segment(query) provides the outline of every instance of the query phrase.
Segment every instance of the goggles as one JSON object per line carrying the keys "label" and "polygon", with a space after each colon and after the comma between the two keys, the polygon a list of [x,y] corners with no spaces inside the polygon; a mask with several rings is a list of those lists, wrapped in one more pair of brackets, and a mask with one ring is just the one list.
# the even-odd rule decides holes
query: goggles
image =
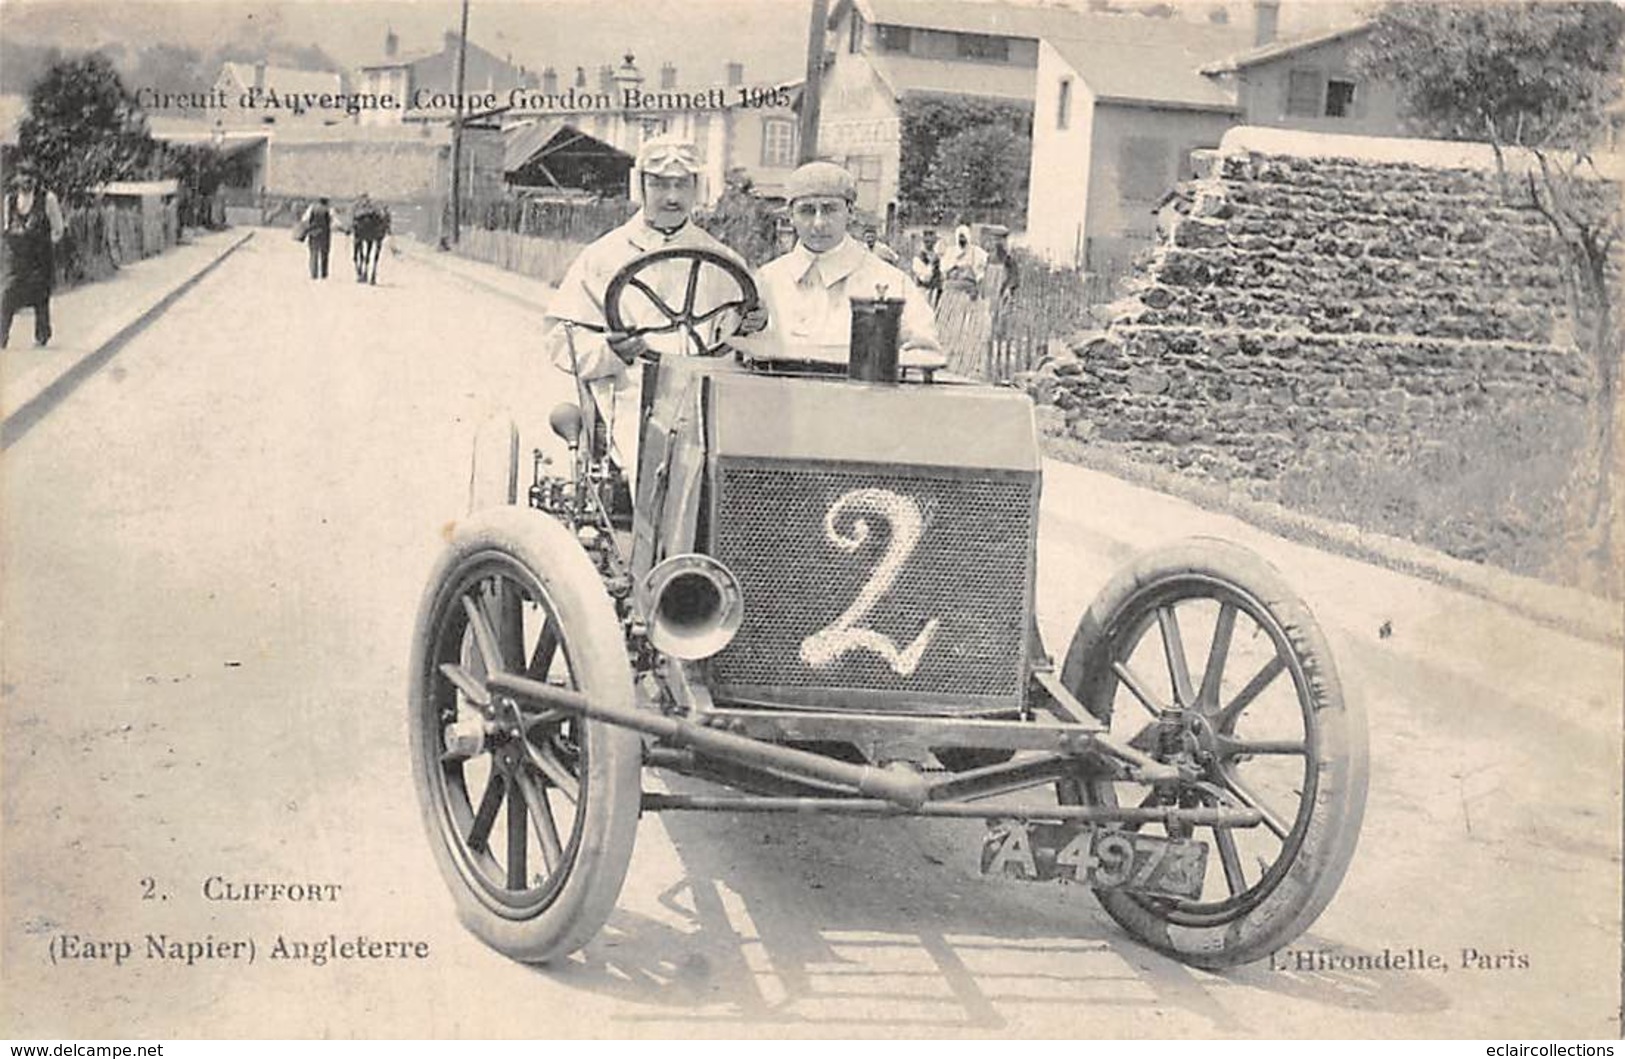
{"label": "goggles", "polygon": [[647,176],[678,177],[698,176],[703,170],[692,148],[679,144],[660,144],[646,147],[639,159],[638,168],[641,173]]}

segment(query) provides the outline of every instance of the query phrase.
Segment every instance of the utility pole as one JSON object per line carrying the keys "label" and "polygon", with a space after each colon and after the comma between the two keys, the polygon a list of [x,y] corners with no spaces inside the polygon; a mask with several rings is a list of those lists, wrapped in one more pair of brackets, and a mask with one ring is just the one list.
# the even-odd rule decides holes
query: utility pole
{"label": "utility pole", "polygon": [[461,175],[461,158],[463,115],[463,103],[469,11],[469,0],[462,0],[461,11],[461,20],[455,69],[455,104],[451,151],[451,217],[450,246],[458,245],[460,238],[462,180]]}
{"label": "utility pole", "polygon": [[798,159],[803,164],[818,157],[818,129],[820,116],[821,88],[829,0],[812,0],[812,7],[799,129],[800,145]]}

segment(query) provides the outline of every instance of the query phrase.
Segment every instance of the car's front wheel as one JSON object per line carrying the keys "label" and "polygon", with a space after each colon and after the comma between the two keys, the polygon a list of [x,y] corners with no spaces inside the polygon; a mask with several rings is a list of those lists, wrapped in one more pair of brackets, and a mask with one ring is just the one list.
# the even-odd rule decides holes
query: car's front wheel
{"label": "car's front wheel", "polygon": [[419,613],[413,648],[410,701],[411,758],[423,819],[436,860],[465,926],[487,943],[516,960],[542,962],[567,955],[589,942],[612,912],[631,857],[640,800],[641,742],[637,732],[517,703],[488,689],[485,676],[498,669],[582,692],[606,704],[630,710],[635,696],[621,628],[596,570],[564,525],[523,507],[481,511],[460,525],[433,573]]}
{"label": "car's front wheel", "polygon": [[1141,833],[1207,841],[1211,850],[1200,894],[1193,899],[1159,898],[1118,889],[1098,891],[1105,910],[1137,939],[1191,964],[1215,969],[1260,959],[1297,938],[1326,907],[1344,876],[1357,842],[1367,789],[1367,730],[1360,706],[1345,697],[1325,639],[1311,615],[1274,569],[1252,554],[1226,542],[1199,538],[1145,555],[1114,577],[1082,619],[1066,658],[1062,680],[1091,713],[1120,737],[1164,762],[1184,764],[1198,775],[1196,781],[1153,789],[1094,776],[1060,784],[1061,800],[1093,804],[1254,809],[1262,816],[1261,827],[1200,827],[1176,834],[1158,825],[1145,825]]}

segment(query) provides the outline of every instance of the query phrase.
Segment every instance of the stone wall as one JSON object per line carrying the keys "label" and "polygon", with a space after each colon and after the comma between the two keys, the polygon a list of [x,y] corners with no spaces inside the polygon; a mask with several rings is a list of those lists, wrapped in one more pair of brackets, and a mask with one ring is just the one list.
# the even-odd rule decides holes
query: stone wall
{"label": "stone wall", "polygon": [[1430,165],[1415,142],[1327,136],[1270,139],[1266,150],[1236,129],[1164,214],[1163,239],[1102,315],[1106,326],[1069,342],[1072,353],[1028,378],[1037,396],[1064,409],[1072,434],[1118,443],[1154,459],[1227,479],[1273,478],[1311,442],[1377,448],[1397,457],[1439,433],[1442,422],[1469,417],[1490,405],[1547,400],[1582,403],[1591,391],[1589,372],[1569,340],[1558,252],[1540,214],[1504,206],[1497,173],[1483,156]]}

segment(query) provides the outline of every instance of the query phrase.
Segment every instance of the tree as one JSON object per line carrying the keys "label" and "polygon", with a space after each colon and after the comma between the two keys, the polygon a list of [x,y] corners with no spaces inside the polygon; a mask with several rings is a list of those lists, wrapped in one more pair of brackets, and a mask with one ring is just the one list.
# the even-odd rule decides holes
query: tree
{"label": "tree", "polygon": [[157,94],[180,94],[204,92],[210,88],[213,80],[211,72],[196,49],[189,47],[160,42],[142,48],[136,55],[133,65],[126,68],[130,83],[148,89]]}
{"label": "tree", "polygon": [[757,196],[747,172],[740,167],[728,171],[725,180],[725,190],[713,207],[698,218],[701,226],[744,257],[753,266],[759,266],[777,256],[777,223],[784,210],[773,202]]}
{"label": "tree", "polygon": [[949,212],[960,213],[979,208],[989,208],[1014,212],[1024,210],[1030,163],[1030,141],[1019,137],[1005,124],[971,126],[942,142],[926,183],[931,199]]}
{"label": "tree", "polygon": [[[1622,218],[1620,188],[1602,180],[1589,153],[1606,123],[1606,109],[1620,98],[1625,42],[1625,10],[1616,4],[1543,0],[1490,4],[1405,1],[1381,8],[1357,62],[1364,75],[1396,84],[1403,110],[1418,131],[1441,138],[1486,141],[1494,147],[1508,204],[1538,211],[1548,223],[1561,253],[1578,346],[1591,362],[1597,385],[1592,435],[1598,460],[1589,521],[1597,531],[1593,557],[1616,579],[1620,573],[1615,455],[1617,451],[1622,345],[1615,304]],[[1507,149],[1522,149],[1511,165]]]}
{"label": "tree", "polygon": [[[989,126],[1002,126],[1023,142],[1030,143],[1031,106],[964,97],[950,98],[910,96],[901,103],[899,197],[904,213],[911,217],[937,220],[947,205],[938,197],[943,191],[942,181],[932,182],[932,174],[939,168],[941,148],[945,142],[970,129]],[[1030,151],[1022,150],[1023,187]]]}
{"label": "tree", "polygon": [[82,197],[89,189],[111,180],[151,175],[155,145],[147,133],[146,118],[105,55],[94,53],[55,62],[30,91],[28,111],[19,128],[19,147],[40,169],[42,180],[67,200]]}

